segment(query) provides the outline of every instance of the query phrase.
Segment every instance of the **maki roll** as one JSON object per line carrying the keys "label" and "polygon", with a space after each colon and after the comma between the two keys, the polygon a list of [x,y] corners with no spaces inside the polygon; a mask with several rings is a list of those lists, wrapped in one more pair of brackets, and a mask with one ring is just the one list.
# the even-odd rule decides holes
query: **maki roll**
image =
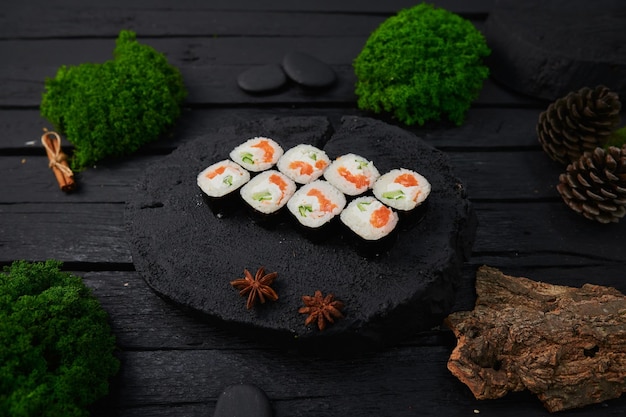
{"label": "maki roll", "polygon": [[330,164],[330,160],[325,152],[311,145],[301,144],[286,151],[277,163],[277,169],[299,184],[306,184],[319,178]]}
{"label": "maki roll", "polygon": [[296,186],[295,182],[283,174],[276,170],[269,170],[261,173],[254,177],[240,189],[240,193],[243,199],[254,211],[264,215],[269,215],[277,213],[281,208],[287,204],[288,200],[292,197],[296,190]]}
{"label": "maki roll", "polygon": [[199,173],[197,177],[197,183],[204,193],[211,197],[221,197],[234,191],[249,181],[250,177],[249,172],[236,163],[230,160],[224,160],[213,164]]}
{"label": "maki roll", "polygon": [[276,164],[284,153],[282,147],[272,139],[264,137],[256,137],[246,141],[233,149],[229,155],[231,159],[239,164],[246,169],[252,172],[260,172],[269,169]]}
{"label": "maki roll", "polygon": [[373,189],[373,194],[382,202],[398,211],[402,225],[401,228],[407,230],[411,228],[422,220],[426,212],[426,202],[431,190],[431,186],[428,180],[418,173],[407,169],[394,169],[382,175],[375,183]]}
{"label": "maki roll", "polygon": [[307,236],[313,240],[320,240],[326,237],[324,233],[330,224],[331,220],[337,216],[344,208],[346,204],[346,199],[343,193],[342,193],[329,183],[323,180],[317,180],[301,187],[292,197],[287,204],[287,208],[305,232]]}
{"label": "maki roll", "polygon": [[373,187],[373,194],[383,203],[397,210],[408,211],[413,209],[424,202],[430,193],[431,189],[431,185],[426,178],[416,172],[406,169],[394,169],[378,178]]}
{"label": "maki roll", "polygon": [[363,193],[371,188],[380,175],[378,171],[372,162],[356,154],[345,154],[334,160],[324,173],[324,178],[346,195],[355,196]]}
{"label": "maki roll", "polygon": [[215,163],[201,171],[197,177],[197,184],[203,192],[206,200],[214,214],[220,217],[240,205],[239,194],[234,192],[250,180],[250,173],[239,165],[230,160],[223,160]]}
{"label": "maki roll", "polygon": [[394,229],[398,221],[398,215],[390,208],[383,204],[375,198],[370,196],[366,196],[357,198],[350,203],[341,214],[340,218],[343,223],[356,234],[363,239],[370,241],[378,240],[390,234]]}
{"label": "maki roll", "polygon": [[341,222],[353,232],[352,236],[356,237],[355,242],[355,246],[358,253],[363,256],[368,257],[378,256],[391,247],[395,233],[393,233],[398,222],[398,214],[375,198],[371,196],[359,197],[350,202],[340,215]]}

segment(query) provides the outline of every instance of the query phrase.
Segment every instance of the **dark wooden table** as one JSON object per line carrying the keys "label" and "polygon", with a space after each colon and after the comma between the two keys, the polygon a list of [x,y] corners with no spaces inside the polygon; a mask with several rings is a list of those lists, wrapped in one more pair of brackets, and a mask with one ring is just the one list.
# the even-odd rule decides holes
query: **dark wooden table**
{"label": "dark wooden table", "polygon": [[[94,414],[113,416],[211,416],[219,393],[230,384],[253,383],[267,392],[277,416],[473,416],[538,416],[548,414],[538,400],[528,392],[511,394],[500,400],[478,401],[445,367],[455,341],[450,331],[442,328],[421,333],[384,350],[340,359],[323,359],[281,349],[194,318],[156,296],[135,271],[124,226],[124,205],[144,168],[189,139],[235,122],[272,116],[321,115],[336,123],[342,115],[374,116],[357,110],[351,63],[376,25],[413,1],[286,1],[214,0],[207,2],[188,0],[109,0],[105,2],[23,0],[0,6],[0,264],[7,265],[18,258],[35,261],[53,258],[64,262],[64,269],[80,274],[110,315],[123,367],[112,381],[110,395],[94,406]],[[439,124],[409,128],[429,143],[448,154],[475,207],[480,222],[471,259],[464,265],[455,310],[472,309],[474,303],[473,280],[477,267],[486,263],[511,274],[562,285],[579,286],[587,282],[612,286],[626,293],[625,253],[626,221],[608,226],[588,222],[565,206],[554,188],[562,168],[549,160],[540,148],[535,133],[536,118],[548,103],[517,95],[489,79],[461,127]],[[190,93],[181,119],[172,136],[146,147],[134,156],[100,164],[79,174],[80,190],[67,196],[58,189],[39,141],[43,127],[52,127],[38,112],[45,78],[54,76],[58,66],[109,60],[119,29],[135,30],[139,40],[160,50],[181,70]],[[329,63],[340,77],[335,87],[321,94],[307,94],[295,87],[277,95],[251,96],[238,89],[235,76],[252,65],[278,63],[291,50],[305,51]],[[472,20],[481,29],[494,2],[442,0],[435,3]],[[626,397],[559,414],[565,416],[625,415]]]}

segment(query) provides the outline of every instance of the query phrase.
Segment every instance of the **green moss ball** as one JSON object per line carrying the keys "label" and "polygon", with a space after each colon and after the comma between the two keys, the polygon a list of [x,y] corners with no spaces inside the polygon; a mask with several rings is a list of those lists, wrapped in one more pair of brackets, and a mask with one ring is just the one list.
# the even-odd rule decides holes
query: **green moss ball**
{"label": "green moss ball", "polygon": [[147,143],[155,140],[180,117],[182,103],[187,94],[179,69],[168,63],[165,56],[151,47],[137,42],[135,32],[124,30],[119,33],[114,51],[114,58],[103,63],[84,63],[77,66],[63,66],[59,68],[55,77],[46,79],[40,110],[42,116],[50,121],[59,132],[66,135],[67,140],[74,145],[72,164],[73,168],[80,170],[108,157],[119,157],[131,154]]}
{"label": "green moss ball", "polygon": [[479,94],[484,80],[489,76],[489,70],[483,63],[483,58],[489,55],[490,51],[482,34],[467,20],[446,10],[423,3],[411,8],[403,10],[383,22],[370,36],[353,64],[357,79],[355,92],[358,97],[358,108],[379,113],[389,113],[407,125],[422,124],[429,120],[440,120],[443,114],[456,125],[461,125],[472,102]]}
{"label": "green moss ball", "polygon": [[60,262],[32,263],[17,261],[0,273],[0,416],[25,417],[89,417],[88,406],[108,393],[108,378],[114,375],[119,367],[119,360],[114,356],[115,340],[108,323],[108,316],[80,278],[59,270]]}

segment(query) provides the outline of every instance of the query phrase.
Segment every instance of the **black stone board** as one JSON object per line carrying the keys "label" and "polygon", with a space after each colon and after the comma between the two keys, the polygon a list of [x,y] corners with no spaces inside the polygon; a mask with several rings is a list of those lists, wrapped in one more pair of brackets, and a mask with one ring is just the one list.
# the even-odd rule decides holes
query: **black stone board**
{"label": "black stone board", "polygon": [[[324,117],[288,117],[258,120],[226,127],[214,133],[192,139],[147,169],[126,207],[126,222],[134,265],[152,289],[165,298],[186,309],[253,336],[269,337],[281,343],[294,342],[298,347],[328,348],[333,351],[376,348],[399,340],[414,332],[437,326],[450,311],[462,263],[469,255],[476,225],[475,216],[462,184],[455,176],[446,155],[405,130],[368,118],[344,117],[336,130]],[[271,228],[264,227],[242,209],[222,218],[216,217],[208,207],[196,182],[196,175],[207,166],[226,157],[232,148],[251,137],[260,135],[272,137],[286,149],[300,143],[308,143],[324,148],[331,158],[350,152],[372,159],[381,172],[402,167],[416,170],[430,180],[432,189],[421,220],[401,227],[396,240],[387,253],[370,259],[362,257],[340,231],[318,244],[300,233],[287,216]],[[245,299],[228,283],[243,276],[244,267],[254,273],[259,266],[279,273],[273,287],[279,294],[278,301],[259,304],[252,310],[245,309]],[[302,295],[313,295],[316,290],[332,294],[345,303],[344,318],[322,331],[303,324],[306,316],[298,313]]]}
{"label": "black stone board", "polygon": [[486,61],[495,80],[517,92],[537,98],[553,101],[585,86],[593,87],[602,83],[622,96],[626,96],[626,33],[623,29],[626,24],[626,3],[622,0],[602,0],[586,2],[574,2],[562,0],[539,1],[497,0],[485,23],[484,34],[492,52]]}

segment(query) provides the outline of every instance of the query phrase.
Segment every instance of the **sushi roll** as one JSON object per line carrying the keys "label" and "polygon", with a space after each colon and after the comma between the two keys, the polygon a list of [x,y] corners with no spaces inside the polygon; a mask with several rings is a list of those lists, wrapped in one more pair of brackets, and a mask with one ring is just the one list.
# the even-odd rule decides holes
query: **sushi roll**
{"label": "sushi roll", "polygon": [[317,180],[301,187],[292,197],[287,204],[288,210],[303,228],[306,231],[311,233],[307,235],[314,240],[318,240],[325,237],[322,233],[324,228],[330,224],[331,220],[341,213],[346,204],[346,199],[343,193],[342,193],[329,183],[323,180]]}
{"label": "sushi roll", "polygon": [[231,159],[246,169],[252,172],[260,172],[269,169],[275,165],[284,153],[282,147],[272,139],[264,137],[256,137],[246,141],[233,149],[229,155]]}
{"label": "sushi roll", "polygon": [[201,171],[197,177],[197,184],[203,192],[208,205],[216,216],[223,217],[226,213],[231,212],[240,204],[240,198],[239,193],[234,192],[247,183],[250,179],[250,173],[239,165],[230,160],[224,160],[215,163]]}
{"label": "sushi roll", "polygon": [[341,221],[351,230],[361,238],[365,240],[372,241],[378,240],[390,234],[394,229],[398,221],[398,215],[390,208],[386,206],[374,197],[367,196],[356,198],[356,199],[350,202],[340,215]]}
{"label": "sushi roll", "polygon": [[345,154],[334,160],[324,173],[324,178],[346,195],[355,196],[363,193],[371,188],[380,175],[378,171],[372,162],[356,154]]}
{"label": "sushi roll", "polygon": [[330,160],[325,152],[311,145],[301,144],[286,151],[277,163],[277,169],[299,184],[306,184],[319,178],[330,164]]}
{"label": "sushi roll", "polygon": [[238,164],[230,160],[223,160],[213,164],[199,173],[197,177],[197,183],[204,193],[211,197],[221,197],[236,190],[250,180],[250,173]]}
{"label": "sushi roll", "polygon": [[378,178],[373,187],[373,194],[383,203],[397,210],[408,211],[413,209],[424,202],[430,193],[431,186],[427,179],[418,173],[407,169],[394,169]]}
{"label": "sushi roll", "polygon": [[357,253],[362,256],[368,258],[378,257],[389,250],[393,245],[397,236],[396,227],[398,223],[398,214],[390,208],[383,204],[373,196],[363,196],[355,199],[349,203],[340,215],[341,222],[350,229],[353,245]]}
{"label": "sushi roll", "polygon": [[283,174],[276,170],[269,170],[261,173],[254,177],[240,189],[241,196],[246,203],[257,212],[267,215],[275,213],[287,204],[288,200],[292,197],[296,190],[296,186],[295,182]]}

